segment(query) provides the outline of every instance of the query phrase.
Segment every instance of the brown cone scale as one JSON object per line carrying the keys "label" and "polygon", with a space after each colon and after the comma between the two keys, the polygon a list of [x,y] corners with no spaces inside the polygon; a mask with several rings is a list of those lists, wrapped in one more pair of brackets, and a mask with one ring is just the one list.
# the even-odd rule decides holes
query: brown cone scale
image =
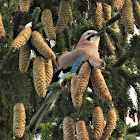
{"label": "brown cone scale", "polygon": [[19,0],[19,6],[21,11],[24,12],[28,12],[30,7],[31,1],[32,0]]}
{"label": "brown cone scale", "polygon": [[77,122],[76,125],[76,129],[77,139],[80,140],[89,140],[89,136],[85,122],[82,120],[81,120]]}
{"label": "brown cone scale", "polygon": [[123,6],[122,10],[122,14],[123,24],[125,28],[126,32],[130,33],[128,34],[133,34],[134,30],[134,25],[133,16],[133,12],[132,1],[130,0],[125,0],[124,6]]}
{"label": "brown cone scale", "polygon": [[92,118],[93,125],[94,127],[93,140],[99,140],[101,137],[103,133],[105,126],[104,122],[105,124],[104,120],[105,121],[104,119],[103,112],[101,108],[101,107],[98,106],[94,108]]}
{"label": "brown cone scale", "polygon": [[37,56],[34,61],[33,64],[33,77],[35,89],[37,93],[40,98],[44,98],[46,95],[46,90],[47,92],[46,87],[46,80],[45,67],[44,58],[39,56]]}
{"label": "brown cone scale", "polygon": [[85,62],[81,67],[79,72],[77,76],[77,77],[75,76],[74,78],[77,78],[73,80],[77,80],[73,83],[76,85],[74,91],[73,88],[73,84],[72,87],[72,101],[75,108],[79,108],[80,107],[82,103],[82,98],[84,90],[85,91],[88,84],[91,70],[90,65],[89,66],[88,62]]}
{"label": "brown cone scale", "polygon": [[73,119],[70,117],[65,117],[65,119],[63,121],[63,136],[64,140],[75,140],[75,128]]}
{"label": "brown cone scale", "polygon": [[107,118],[107,123],[105,128],[104,131],[102,138],[102,140],[110,138],[108,137],[111,136],[112,133],[116,127],[116,123],[117,119],[116,112],[112,109],[108,111]]}
{"label": "brown cone scale", "polygon": [[24,28],[17,36],[13,41],[11,46],[12,50],[17,50],[22,46],[26,44],[29,39],[31,35],[32,31],[30,27],[26,27],[28,28]]}
{"label": "brown cone scale", "polygon": [[94,87],[95,92],[100,99],[104,102],[108,102],[112,101],[112,96],[111,96],[108,88],[104,79],[104,77],[103,77],[100,69],[92,69],[92,72],[90,78],[92,83],[93,89]]}
{"label": "brown cone scale", "polygon": [[47,9],[43,10],[41,18],[42,22],[46,24],[46,26],[44,28],[45,33],[47,37],[51,40],[56,40],[56,34],[55,29],[53,23],[52,14],[50,9]]}
{"label": "brown cone scale", "polygon": [[23,137],[25,129],[25,125],[26,121],[25,122],[26,117],[24,105],[21,103],[17,103],[14,107],[13,123],[13,134],[16,138],[20,138],[19,139]]}
{"label": "brown cone scale", "polygon": [[30,46],[31,45],[27,44],[25,45],[20,48],[19,61],[19,69],[22,73],[27,72],[28,66],[29,68],[30,60]]}
{"label": "brown cone scale", "polygon": [[69,3],[65,2],[66,1],[61,1],[60,3],[59,12],[58,19],[55,27],[56,33],[59,33],[63,31],[67,25],[69,20],[70,8],[70,7]]}
{"label": "brown cone scale", "polygon": [[46,58],[51,60],[55,60],[56,58],[55,54],[52,50],[44,40],[40,33],[37,31],[33,31],[31,37],[31,41],[32,45],[36,48],[39,53]]}
{"label": "brown cone scale", "polygon": [[3,38],[7,37],[6,36],[6,32],[3,24],[1,12],[0,15],[0,39]]}

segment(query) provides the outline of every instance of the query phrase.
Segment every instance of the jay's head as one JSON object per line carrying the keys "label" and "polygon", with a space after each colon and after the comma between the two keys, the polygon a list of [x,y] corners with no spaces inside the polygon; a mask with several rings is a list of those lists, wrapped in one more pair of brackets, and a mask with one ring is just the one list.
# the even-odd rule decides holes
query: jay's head
{"label": "jay's head", "polygon": [[94,30],[89,30],[85,32],[84,32],[82,36],[82,38],[86,39],[87,40],[92,42],[98,46],[99,44],[101,34],[105,31],[100,31],[98,32]]}

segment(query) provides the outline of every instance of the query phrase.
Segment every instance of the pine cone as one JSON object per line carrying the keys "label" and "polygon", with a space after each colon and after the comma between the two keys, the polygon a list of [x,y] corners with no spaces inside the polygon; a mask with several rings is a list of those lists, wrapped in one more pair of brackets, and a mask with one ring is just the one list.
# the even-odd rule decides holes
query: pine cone
{"label": "pine cone", "polygon": [[31,45],[27,44],[25,45],[20,48],[19,61],[19,70],[24,73],[25,72],[26,72],[29,66],[30,62],[30,46]]}
{"label": "pine cone", "polygon": [[52,50],[47,44],[44,40],[41,35],[38,31],[34,31],[32,32],[31,41],[32,45],[34,46],[41,55],[48,59],[55,60],[56,58],[55,54]]}
{"label": "pine cone", "polygon": [[89,81],[89,77],[90,75],[91,69],[88,63],[89,62],[85,62],[81,67],[79,72],[77,78],[76,86],[74,92],[72,94],[72,101],[75,108],[79,108],[80,107],[82,103],[82,99],[83,93],[85,90],[87,86]]}
{"label": "pine cone", "polygon": [[51,10],[50,9],[47,9],[43,10],[41,19],[44,24],[45,22],[46,26],[44,28],[45,33],[47,37],[51,40],[56,40],[56,34],[55,29],[53,23]]}
{"label": "pine cone", "polygon": [[19,0],[19,6],[21,11],[24,12],[28,12],[30,7],[31,0]]}
{"label": "pine cone", "polygon": [[[71,96],[75,96],[74,95],[75,90],[77,79],[77,75],[74,75],[71,80]],[[73,98],[75,97],[71,97]]]}
{"label": "pine cone", "polygon": [[60,3],[59,12],[58,19],[55,27],[56,33],[59,33],[63,31],[67,25],[69,20],[70,7],[69,3],[65,2],[66,1],[61,1]]}
{"label": "pine cone", "polygon": [[106,3],[103,3],[103,8],[104,16],[105,20],[110,20],[111,18],[111,6]]}
{"label": "pine cone", "polygon": [[89,140],[89,136],[86,126],[85,122],[81,120],[82,121],[78,121],[76,124],[76,128],[77,138],[79,140]]}
{"label": "pine cone", "polygon": [[22,46],[26,44],[29,39],[31,35],[32,31],[30,27],[26,27],[28,28],[24,28],[17,36],[13,41],[11,47],[13,50],[17,50],[18,49]]}
{"label": "pine cone", "polygon": [[118,137],[117,140],[124,140],[123,137]]}
{"label": "pine cone", "polygon": [[114,130],[116,126],[117,117],[116,116],[116,112],[112,109],[108,111],[107,119],[107,123],[105,128],[104,131],[103,135],[101,139],[104,140],[108,138],[110,135],[111,137],[111,135]]}
{"label": "pine cone", "polygon": [[124,6],[123,6],[122,10],[122,14],[123,24],[126,30],[126,32],[130,33],[128,34],[133,34],[134,30],[134,25],[133,16],[133,12],[132,1],[130,0],[125,0]]}
{"label": "pine cone", "polygon": [[123,36],[127,33],[125,33],[125,28],[124,27],[122,18],[121,17],[118,21],[118,24],[120,32]]}
{"label": "pine cone", "polygon": [[121,10],[124,4],[125,0],[112,0],[111,5],[111,6],[113,10],[117,11]]}
{"label": "pine cone", "polygon": [[46,87],[46,80],[45,67],[44,58],[42,57],[37,56],[34,61],[33,64],[33,77],[35,89],[37,93],[40,98],[44,98],[46,95],[46,90],[47,92]]}
{"label": "pine cone", "polygon": [[113,40],[111,40],[111,36],[108,35],[110,34],[105,33],[105,34],[104,38],[106,43],[107,49],[108,56],[109,55],[114,55],[115,53],[115,48],[113,42],[112,44]]}
{"label": "pine cone", "polygon": [[52,61],[50,60],[48,60],[48,63],[45,59],[45,66],[46,80],[46,84],[49,85],[51,83],[53,75],[53,68]]}
{"label": "pine cone", "polygon": [[108,88],[104,79],[100,70],[101,69],[92,69],[92,72],[90,78],[92,83],[93,89],[94,87],[95,92],[102,101],[108,102],[112,101],[112,96],[111,96]]}
{"label": "pine cone", "polygon": [[25,125],[26,121],[25,122],[26,117],[24,105],[21,103],[17,103],[14,107],[13,123],[13,135],[18,138],[19,138],[19,139],[23,137],[25,129]]}
{"label": "pine cone", "polygon": [[73,119],[70,117],[65,117],[65,118],[63,122],[63,136],[64,140],[75,140],[75,128]]}
{"label": "pine cone", "polygon": [[93,27],[96,28],[96,17],[95,19],[96,12],[97,6],[96,8],[96,4],[95,2],[92,6],[92,19]]}
{"label": "pine cone", "polygon": [[70,6],[69,13],[69,17],[68,26],[72,26],[73,22],[73,16],[71,7]]}
{"label": "pine cone", "polygon": [[135,0],[134,1],[134,10],[133,8],[135,21],[137,28],[139,28],[140,30],[140,5],[139,1]]}
{"label": "pine cone", "polygon": [[95,140],[99,140],[101,137],[103,133],[105,127],[104,120],[105,122],[102,109],[98,106],[93,110],[92,120],[93,122],[94,130],[93,139]]}
{"label": "pine cone", "polygon": [[6,37],[6,33],[3,25],[2,16],[0,12],[0,40],[3,36],[4,39]]}
{"label": "pine cone", "polygon": [[98,2],[97,3],[97,7],[95,15],[95,20],[96,28],[97,30],[101,30],[102,28],[102,3]]}

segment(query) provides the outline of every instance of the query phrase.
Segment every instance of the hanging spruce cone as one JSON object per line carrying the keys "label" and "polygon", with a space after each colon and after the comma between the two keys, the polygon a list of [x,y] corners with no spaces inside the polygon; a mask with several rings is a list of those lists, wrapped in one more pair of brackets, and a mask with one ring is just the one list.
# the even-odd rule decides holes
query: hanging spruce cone
{"label": "hanging spruce cone", "polygon": [[113,10],[117,11],[121,10],[124,4],[125,0],[114,0],[111,2],[111,6]]}
{"label": "hanging spruce cone", "polygon": [[46,95],[46,90],[47,92],[46,87],[46,80],[45,67],[44,58],[39,56],[37,56],[34,61],[33,64],[33,77],[35,89],[37,93],[40,98],[44,98]]}
{"label": "hanging spruce cone", "polygon": [[124,27],[122,18],[121,17],[118,21],[118,24],[120,32],[124,37],[126,33],[125,32],[125,28]]}
{"label": "hanging spruce cone", "polygon": [[118,137],[117,140],[124,140],[123,137]]}
{"label": "hanging spruce cone", "polygon": [[111,6],[106,3],[103,3],[103,7],[104,17],[105,20],[110,20],[111,18]]}
{"label": "hanging spruce cone", "polygon": [[102,3],[98,2],[97,3],[97,7],[95,15],[95,23],[96,21],[95,25],[96,23],[96,28],[97,30],[101,30],[102,28]]}
{"label": "hanging spruce cone", "polygon": [[134,30],[134,25],[133,16],[133,12],[132,1],[130,0],[125,0],[124,6],[123,6],[122,10],[122,14],[123,24],[126,30],[126,32],[130,33],[128,34],[133,34]]}
{"label": "hanging spruce cone", "polygon": [[85,122],[82,120],[80,122],[79,120],[76,124],[76,128],[77,138],[79,140],[89,140],[89,136],[86,126]]}
{"label": "hanging spruce cone", "polygon": [[93,111],[92,120],[94,128],[94,132],[93,137],[94,140],[99,140],[101,137],[103,133],[105,127],[104,123],[104,119],[103,112],[101,108],[102,107],[97,106]]}
{"label": "hanging spruce cone", "polygon": [[74,96],[75,89],[77,80],[77,75],[74,75],[71,80],[71,96],[72,98],[75,98],[73,97],[72,96]]}
{"label": "hanging spruce cone", "polygon": [[97,6],[96,8],[96,3],[93,3],[92,8],[92,19],[93,27],[96,28],[96,17],[95,19],[96,12]]}
{"label": "hanging spruce cone", "polygon": [[116,116],[116,112],[112,109],[108,111],[107,119],[107,123],[105,128],[104,131],[103,135],[101,139],[104,140],[109,138],[114,130],[116,126],[117,117]]}
{"label": "hanging spruce cone", "polygon": [[3,36],[4,39],[6,36],[6,34],[5,29],[3,25],[2,16],[0,12],[0,40]]}
{"label": "hanging spruce cone", "polygon": [[88,84],[90,75],[91,69],[88,63],[89,62],[85,62],[81,67],[79,72],[77,78],[76,86],[74,92],[72,94],[72,101],[75,108],[79,108],[80,107],[82,103],[82,99],[83,93],[85,90]]}
{"label": "hanging spruce cone", "polygon": [[30,46],[31,45],[27,44],[25,45],[20,48],[19,61],[19,70],[24,73],[25,72],[26,72],[29,66],[30,62]]}
{"label": "hanging spruce cone", "polygon": [[52,61],[50,60],[48,60],[48,63],[45,59],[45,68],[46,80],[46,84],[49,85],[51,83],[53,75],[53,68]]}
{"label": "hanging spruce cone", "polygon": [[136,27],[140,29],[140,5],[139,1],[135,0],[134,1],[134,5],[133,3],[134,7],[134,10],[133,8],[134,14],[134,15]]}
{"label": "hanging spruce cone", "polygon": [[51,10],[50,9],[47,9],[43,10],[41,18],[42,22],[46,24],[46,26],[44,28],[45,33],[47,37],[51,40],[56,40],[56,34],[55,29],[53,23]]}
{"label": "hanging spruce cone", "polygon": [[26,117],[24,105],[21,103],[17,103],[14,107],[13,123],[13,134],[16,138],[20,138],[19,139],[23,137],[25,129],[25,125],[26,121],[25,122]]}
{"label": "hanging spruce cone", "polygon": [[60,3],[59,12],[58,19],[55,27],[56,33],[59,33],[63,31],[67,25],[69,20],[70,7],[69,3],[65,2],[66,1],[61,1]]}
{"label": "hanging spruce cone", "polygon": [[63,136],[64,140],[75,140],[75,128],[73,119],[70,117],[65,117],[65,118],[63,122]]}
{"label": "hanging spruce cone", "polygon": [[11,46],[12,50],[16,50],[20,48],[22,46],[26,44],[29,39],[31,35],[32,31],[30,27],[26,27],[28,28],[24,28],[17,36],[13,41]]}
{"label": "hanging spruce cone", "polygon": [[38,31],[34,31],[32,32],[31,41],[32,45],[34,46],[41,55],[48,59],[55,60],[56,58],[55,54],[52,50],[47,44],[44,40],[40,33]]}
{"label": "hanging spruce cone", "polygon": [[92,72],[90,78],[92,83],[93,89],[94,87],[95,92],[100,99],[104,102],[108,102],[112,101],[112,96],[111,96],[108,88],[104,79],[100,70],[101,69],[92,69]]}
{"label": "hanging spruce cone", "polygon": [[31,0],[19,0],[19,6],[21,11],[24,12],[28,12],[30,7]]}
{"label": "hanging spruce cone", "polygon": [[73,22],[73,16],[71,6],[69,10],[69,15],[68,26],[72,26]]}
{"label": "hanging spruce cone", "polygon": [[106,51],[107,49],[107,54],[111,56],[111,55],[115,55],[115,48],[113,42],[112,44],[113,40],[111,40],[111,36],[108,36],[110,35],[106,33],[105,32],[104,37],[106,44],[107,48]]}

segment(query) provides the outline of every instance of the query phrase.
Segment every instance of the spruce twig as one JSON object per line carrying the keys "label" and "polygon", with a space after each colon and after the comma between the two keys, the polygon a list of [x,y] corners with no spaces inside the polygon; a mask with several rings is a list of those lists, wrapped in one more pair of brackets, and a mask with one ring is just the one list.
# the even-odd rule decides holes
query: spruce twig
{"label": "spruce twig", "polygon": [[118,20],[121,16],[120,12],[115,16],[111,18],[111,19],[106,22],[106,26],[109,26]]}
{"label": "spruce twig", "polygon": [[120,67],[127,61],[128,57],[128,56],[125,55],[121,57],[114,63],[116,64],[113,64],[113,67],[117,67],[115,68]]}
{"label": "spruce twig", "polygon": [[41,9],[38,7],[35,8],[37,9],[34,9],[31,20],[33,24],[33,28],[37,23],[39,18],[39,13],[40,15]]}

